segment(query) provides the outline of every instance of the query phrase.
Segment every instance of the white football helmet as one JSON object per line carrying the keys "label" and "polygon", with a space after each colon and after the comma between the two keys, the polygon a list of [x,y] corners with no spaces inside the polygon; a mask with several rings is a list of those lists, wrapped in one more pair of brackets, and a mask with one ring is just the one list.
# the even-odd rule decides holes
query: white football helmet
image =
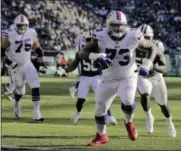
{"label": "white football helmet", "polygon": [[16,31],[20,34],[24,34],[27,30],[29,26],[29,22],[27,18],[23,15],[19,15],[15,18],[14,23]]}
{"label": "white football helmet", "polygon": [[106,24],[109,31],[108,31],[111,37],[112,36],[117,38],[121,38],[124,34],[125,36],[125,34],[127,30],[127,19],[124,13],[120,11],[111,11],[107,16],[106,20]]}
{"label": "white football helmet", "polygon": [[138,28],[143,34],[145,39],[147,39],[152,40],[154,35],[153,30],[151,26],[146,24],[144,24],[138,27]]}

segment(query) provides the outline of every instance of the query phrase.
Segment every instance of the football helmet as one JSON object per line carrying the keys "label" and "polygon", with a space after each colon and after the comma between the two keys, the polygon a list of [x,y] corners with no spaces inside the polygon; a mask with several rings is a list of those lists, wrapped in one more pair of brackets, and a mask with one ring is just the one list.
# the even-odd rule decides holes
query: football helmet
{"label": "football helmet", "polygon": [[124,13],[120,11],[112,11],[107,15],[106,22],[106,27],[107,25],[109,35],[117,38],[120,38],[126,34],[127,28],[127,19]]}
{"label": "football helmet", "polygon": [[15,19],[14,21],[15,29],[19,34],[24,34],[27,30],[29,26],[29,22],[27,18],[23,15],[18,15]]}
{"label": "football helmet", "polygon": [[146,24],[144,24],[138,27],[138,28],[143,34],[145,39],[152,40],[154,35],[153,30],[151,26]]}

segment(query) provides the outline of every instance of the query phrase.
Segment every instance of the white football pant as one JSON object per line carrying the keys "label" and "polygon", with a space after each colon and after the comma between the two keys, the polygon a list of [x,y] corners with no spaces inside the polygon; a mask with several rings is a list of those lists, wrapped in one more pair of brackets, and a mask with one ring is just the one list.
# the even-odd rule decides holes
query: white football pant
{"label": "white football pant", "polygon": [[101,80],[102,79],[100,75],[96,75],[98,76],[91,77],[81,76],[79,82],[80,80],[78,88],[78,98],[86,99],[88,93],[91,87],[94,93],[96,93],[98,85],[100,84]]}
{"label": "white football pant", "polygon": [[15,69],[11,70],[11,75],[12,75],[15,86],[15,91],[16,89],[17,94],[22,95],[26,94],[25,93],[25,79],[32,90],[32,88],[38,88],[40,87],[39,76],[37,71],[32,63],[33,62],[30,62],[24,65],[18,65]]}
{"label": "white football pant", "polygon": [[166,105],[167,103],[167,88],[162,74],[159,73],[154,76],[149,78],[144,78],[140,76],[138,78],[138,89],[141,94],[143,94],[147,93],[149,95],[153,96],[157,103],[161,105]]}
{"label": "white football pant", "polygon": [[104,116],[111,105],[114,99],[117,95],[119,95],[123,104],[126,105],[130,105],[134,104],[135,99],[135,95],[137,86],[137,73],[133,73],[133,75],[124,79],[119,80],[105,81],[103,79],[98,87],[96,95],[96,107],[95,116]]}

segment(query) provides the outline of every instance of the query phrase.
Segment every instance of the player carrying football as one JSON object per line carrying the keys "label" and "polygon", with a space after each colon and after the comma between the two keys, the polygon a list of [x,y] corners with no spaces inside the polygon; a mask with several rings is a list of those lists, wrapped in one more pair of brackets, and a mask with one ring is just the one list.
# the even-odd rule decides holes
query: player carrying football
{"label": "player carrying football", "polygon": [[[149,40],[156,44],[157,48],[156,58],[155,59],[153,63],[153,67],[152,70],[150,70],[149,74],[146,79],[141,76],[138,77],[138,89],[141,96],[141,103],[142,107],[145,112],[146,116],[146,129],[148,133],[152,133],[153,131],[154,118],[151,112],[150,94],[151,95],[152,94],[157,103],[160,107],[163,114],[165,118],[167,123],[168,131],[169,136],[174,137],[176,137],[176,131],[174,125],[172,121],[172,116],[168,106],[167,90],[163,75],[166,71],[167,66],[166,65],[166,60],[164,54],[164,47],[162,42],[158,40],[154,40],[153,37],[154,36],[153,29],[148,25],[144,24],[139,27],[139,28],[144,35],[144,38]],[[143,61],[148,54],[148,51],[143,48],[139,48],[137,52],[136,59],[138,65],[142,65]]]}
{"label": "player carrying football", "polygon": [[6,57],[6,63],[11,69],[11,71],[15,85],[14,104],[14,108],[15,116],[20,119],[21,115],[21,114],[19,102],[21,98],[25,93],[25,79],[31,88],[32,92],[32,99],[34,111],[34,117],[35,121],[41,121],[45,120],[42,117],[40,110],[40,87],[39,76],[37,71],[33,65],[30,58],[31,53],[31,49],[34,48],[38,54],[40,58],[41,64],[42,66],[46,66],[45,65],[43,61],[43,53],[38,40],[36,31],[34,29],[30,28],[29,27],[29,22],[27,18],[23,15],[19,15],[15,18],[14,23],[14,29],[11,29],[7,30],[2,34],[1,57]]}
{"label": "player carrying football", "polygon": [[[106,133],[106,127],[105,122],[107,118],[107,111],[112,103],[112,102],[118,93],[122,101],[121,106],[124,113],[125,117],[124,123],[128,133],[129,138],[132,140],[136,140],[137,134],[133,121],[134,112],[136,104],[135,103],[135,96],[137,85],[137,66],[135,60],[135,49],[138,47],[146,48],[149,52],[149,55],[140,68],[139,74],[143,76],[147,76],[151,67],[156,54],[156,47],[153,43],[149,41],[144,39],[142,34],[139,30],[135,30],[128,28],[126,16],[122,12],[118,11],[113,11],[108,14],[106,21],[107,28],[97,31],[96,30],[93,34],[94,39],[80,51],[78,55],[80,59],[86,59],[95,60],[96,66],[104,70],[102,75],[104,79],[100,84],[97,90],[96,97],[95,96],[96,101],[95,122],[96,120],[97,133],[95,139],[88,144],[91,146],[98,146],[102,144],[108,143],[108,137]],[[99,50],[96,52],[92,52],[92,50]]]}

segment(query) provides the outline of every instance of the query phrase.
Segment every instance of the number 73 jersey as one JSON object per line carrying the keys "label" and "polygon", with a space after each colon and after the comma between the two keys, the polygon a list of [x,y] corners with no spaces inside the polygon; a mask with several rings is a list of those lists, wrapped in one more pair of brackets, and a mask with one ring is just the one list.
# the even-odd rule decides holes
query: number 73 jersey
{"label": "number 73 jersey", "polygon": [[37,38],[37,34],[35,30],[31,28],[29,28],[25,33],[21,35],[16,32],[16,30],[12,30],[12,29],[7,30],[2,34],[3,38],[7,38],[10,44],[10,45],[7,52],[8,57],[13,61],[20,65],[23,65],[31,61],[30,59],[31,57],[31,51],[33,44],[33,40],[36,36]]}
{"label": "number 73 jersey", "polygon": [[100,52],[104,53],[108,54],[107,55],[113,62],[112,66],[107,69],[102,71],[102,76],[103,74],[104,79],[109,80],[119,80],[130,76],[134,73],[137,68],[136,61],[135,63],[136,58],[135,53],[135,49],[138,45],[140,40],[144,39],[143,38],[143,36],[141,32],[137,30],[135,30],[129,29],[124,37],[120,40],[112,40],[112,39],[108,34],[108,32],[106,28],[103,29],[98,31],[95,31],[92,36],[98,40],[98,44]]}

